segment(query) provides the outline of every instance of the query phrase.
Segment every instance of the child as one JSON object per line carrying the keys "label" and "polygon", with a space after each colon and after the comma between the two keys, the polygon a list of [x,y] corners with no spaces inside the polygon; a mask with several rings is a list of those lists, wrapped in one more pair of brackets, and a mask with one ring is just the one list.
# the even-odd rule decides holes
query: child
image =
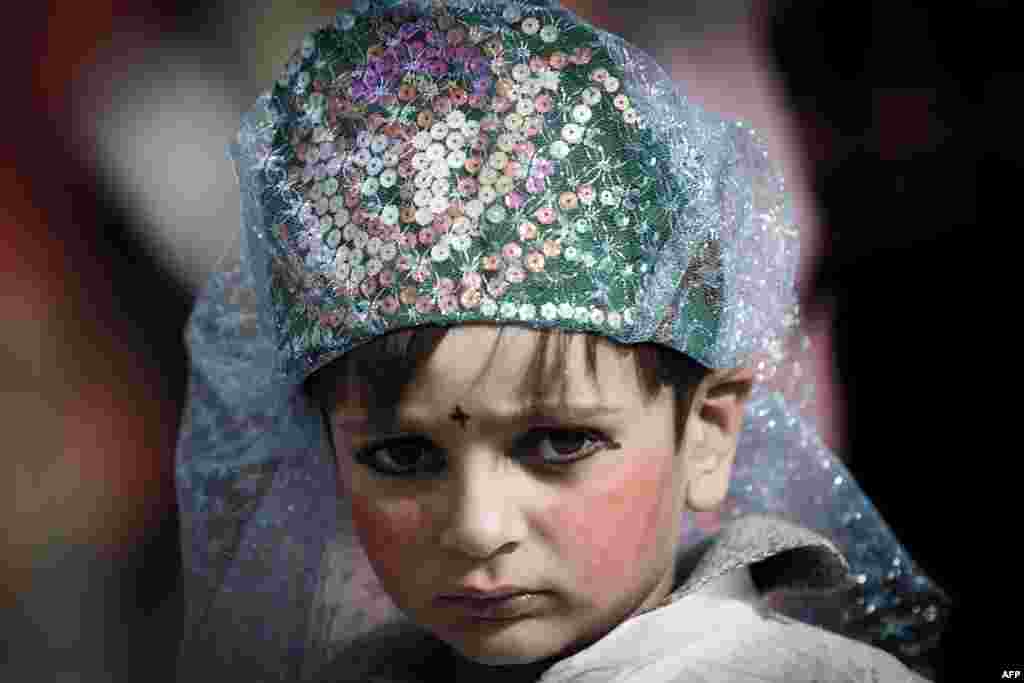
{"label": "child", "polygon": [[239,261],[226,263],[199,301],[188,334],[193,357],[192,395],[179,449],[179,495],[187,534],[189,622],[181,660],[183,677],[271,680],[423,681],[922,680],[882,646],[912,661],[943,620],[943,595],[921,574],[810,423],[794,284],[797,233],[789,226],[781,180],[747,128],[706,115],[681,96],[657,65],[631,46],[548,2],[382,2],[358,5],[306,39],[275,87],[247,118],[234,151],[243,193],[243,241]]}

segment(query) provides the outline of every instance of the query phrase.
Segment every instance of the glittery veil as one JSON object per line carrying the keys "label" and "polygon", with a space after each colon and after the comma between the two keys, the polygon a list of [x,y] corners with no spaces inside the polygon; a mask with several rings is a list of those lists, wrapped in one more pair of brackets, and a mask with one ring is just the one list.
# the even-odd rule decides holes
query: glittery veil
{"label": "glittery veil", "polygon": [[[386,332],[429,323],[451,325],[473,320],[590,332],[626,344],[654,341],[674,348],[713,368],[751,364],[758,380],[747,409],[728,497],[715,515],[687,516],[682,544],[695,546],[729,519],[754,512],[777,515],[831,537],[850,563],[848,585],[827,595],[772,595],[772,605],[798,618],[884,648],[912,665],[935,645],[950,608],[949,598],[920,571],[840,460],[822,441],[813,420],[814,384],[794,286],[799,242],[782,179],[754,130],[703,111],[645,53],[551,2],[381,2],[362,2],[307,38],[276,85],[249,112],[231,149],[241,191],[241,236],[198,297],[185,333],[191,359],[189,394],[177,451],[177,487],[183,530],[187,609],[179,676],[197,680],[307,680],[335,656],[359,656],[347,649],[359,636],[403,618],[380,587],[353,532],[321,414],[304,396],[301,384],[312,372]],[[337,458],[349,457],[350,445],[336,443]]]}

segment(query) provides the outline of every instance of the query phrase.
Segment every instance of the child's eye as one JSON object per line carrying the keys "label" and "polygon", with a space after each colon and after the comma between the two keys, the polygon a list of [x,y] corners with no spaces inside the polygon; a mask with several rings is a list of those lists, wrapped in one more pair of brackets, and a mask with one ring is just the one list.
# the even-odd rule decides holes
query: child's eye
{"label": "child's eye", "polygon": [[[367,466],[381,474],[392,476],[410,476],[438,472],[443,463],[439,466],[437,461],[442,459],[435,454],[437,450],[429,441],[419,438],[405,438],[398,440],[388,441],[378,445],[372,445],[359,451],[355,455],[356,461]],[[431,462],[423,456],[424,451],[432,453]]]}
{"label": "child's eye", "polygon": [[533,429],[520,443],[526,446],[530,453],[538,452],[539,464],[552,465],[567,465],[583,459],[605,448],[614,448],[618,446],[603,435],[595,431],[567,428]]}
{"label": "child's eye", "polygon": [[[601,433],[591,430],[568,428],[545,428],[532,430],[517,442],[516,450],[522,454],[521,458],[533,464],[552,466],[566,466],[588,457],[603,449],[616,449],[622,446]],[[369,446],[356,453],[355,460],[386,476],[406,477],[438,473],[443,469],[444,459],[439,450],[427,440],[420,437],[410,437]]]}

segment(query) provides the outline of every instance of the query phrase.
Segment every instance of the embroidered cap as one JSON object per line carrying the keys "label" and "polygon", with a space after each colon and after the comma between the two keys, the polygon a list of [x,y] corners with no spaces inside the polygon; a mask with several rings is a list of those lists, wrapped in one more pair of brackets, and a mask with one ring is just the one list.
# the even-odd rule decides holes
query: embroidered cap
{"label": "embroidered cap", "polygon": [[307,373],[382,333],[412,326],[487,321],[595,332],[624,343],[660,341],[712,367],[735,365],[758,351],[777,350],[785,340],[777,321],[797,321],[792,285],[797,243],[786,218],[782,179],[771,170],[763,153],[751,155],[741,148],[760,144],[743,125],[714,119],[682,100],[664,72],[639,51],[545,3],[363,3],[305,39],[271,92],[260,101],[264,115],[242,131],[238,144],[258,160],[246,181],[260,203],[260,235],[272,243],[275,323],[292,372]]}

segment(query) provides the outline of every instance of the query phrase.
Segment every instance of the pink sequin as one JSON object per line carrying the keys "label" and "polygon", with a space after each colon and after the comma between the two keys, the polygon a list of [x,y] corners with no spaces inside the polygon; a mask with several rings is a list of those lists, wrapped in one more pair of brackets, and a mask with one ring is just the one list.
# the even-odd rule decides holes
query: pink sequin
{"label": "pink sequin", "polygon": [[506,269],[505,276],[507,281],[513,284],[518,284],[522,282],[526,279],[526,272],[523,267],[517,264],[512,264]]}
{"label": "pink sequin", "polygon": [[554,163],[552,160],[545,158],[538,158],[534,163],[532,172],[537,175],[548,177],[554,174]]}
{"label": "pink sequin", "polygon": [[436,290],[442,296],[451,294],[455,291],[456,285],[454,281],[451,278],[445,277],[437,281]]}
{"label": "pink sequin", "polygon": [[586,65],[591,61],[592,55],[592,49],[588,47],[577,47],[574,51],[573,55],[569,59],[578,65]]}
{"label": "pink sequin", "polygon": [[429,313],[433,310],[434,306],[433,302],[429,296],[424,295],[417,297],[416,304],[416,309],[418,313],[423,314]]}
{"label": "pink sequin", "polygon": [[461,45],[465,38],[465,31],[460,28],[454,28],[449,30],[447,36],[448,45],[455,47]]}
{"label": "pink sequin", "polygon": [[398,310],[399,304],[397,300],[394,296],[390,295],[381,299],[378,304],[381,312],[387,315],[392,315]]}
{"label": "pink sequin", "polygon": [[553,107],[553,100],[548,94],[539,94],[534,100],[534,104],[536,111],[543,114],[551,111]]}
{"label": "pink sequin", "polygon": [[502,250],[502,256],[508,261],[515,261],[522,257],[522,249],[518,243],[510,242],[505,245]]}
{"label": "pink sequin", "polygon": [[524,205],[525,199],[523,195],[517,192],[512,192],[505,195],[504,202],[505,200],[506,207],[512,210],[518,210]]}
{"label": "pink sequin", "polygon": [[556,217],[554,209],[547,207],[542,207],[535,212],[535,216],[540,223],[548,225],[554,222]]}
{"label": "pink sequin", "polygon": [[470,272],[463,275],[461,282],[463,289],[478,289],[482,286],[483,280],[481,275],[476,272]]}
{"label": "pink sequin", "polygon": [[451,100],[447,97],[442,96],[435,99],[433,105],[434,112],[440,115],[446,115],[451,112],[452,106]]}
{"label": "pink sequin", "polygon": [[532,240],[537,237],[537,226],[531,222],[525,221],[520,224],[518,229],[520,238],[525,241]]}
{"label": "pink sequin", "polygon": [[424,227],[418,231],[418,241],[421,246],[429,246],[433,244],[435,236],[434,232],[431,227]]}
{"label": "pink sequin", "polygon": [[430,272],[428,268],[420,266],[415,269],[412,274],[412,279],[416,282],[421,284],[427,281],[430,276]]}
{"label": "pink sequin", "polygon": [[458,309],[458,300],[456,296],[452,294],[448,294],[440,297],[438,304],[439,309],[442,314],[448,314]]}

